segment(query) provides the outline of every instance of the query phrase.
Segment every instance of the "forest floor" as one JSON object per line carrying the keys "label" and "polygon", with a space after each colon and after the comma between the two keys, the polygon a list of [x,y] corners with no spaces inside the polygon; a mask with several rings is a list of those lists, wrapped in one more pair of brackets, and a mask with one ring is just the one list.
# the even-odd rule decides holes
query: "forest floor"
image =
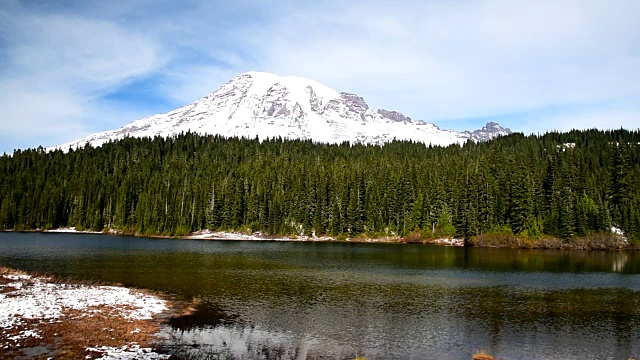
{"label": "forest floor", "polygon": [[152,346],[159,340],[160,323],[176,313],[172,300],[143,290],[130,289],[119,286],[107,286],[68,280],[62,281],[53,277],[26,273],[12,269],[0,267],[0,358],[67,358],[106,359],[125,358],[148,359],[165,359],[170,356],[155,352]]}

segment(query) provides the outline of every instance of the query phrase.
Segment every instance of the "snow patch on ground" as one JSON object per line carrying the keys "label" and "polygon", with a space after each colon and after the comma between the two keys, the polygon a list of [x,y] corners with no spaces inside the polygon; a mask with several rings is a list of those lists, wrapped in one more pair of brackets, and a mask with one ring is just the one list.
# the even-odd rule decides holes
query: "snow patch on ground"
{"label": "snow patch on ground", "polygon": [[464,246],[464,239],[462,238],[440,238],[442,239],[437,239],[432,242],[435,244],[449,246]]}
{"label": "snow patch on ground", "polygon": [[[106,308],[114,311],[126,319],[150,319],[155,315],[168,310],[166,301],[154,296],[138,291],[122,287],[75,284],[53,283],[51,278],[37,277],[19,273],[5,273],[0,276],[0,334],[12,334],[12,330],[19,332],[5,338],[4,349],[21,346],[23,340],[30,338],[42,338],[37,327],[39,323],[52,323],[60,321],[65,311],[77,310],[86,312],[86,316],[92,317],[97,308]],[[140,352],[148,355],[147,349],[141,349],[137,346],[128,348],[136,354]],[[154,357],[134,357],[143,359],[160,358],[157,353]],[[133,357],[114,356],[106,358],[131,358]]]}
{"label": "snow patch on ground", "polygon": [[101,232],[97,231],[84,230],[80,231],[75,228],[76,227],[68,227],[66,228],[61,228],[49,230],[47,230],[47,232],[56,233],[74,233],[93,234],[101,234]]}
{"label": "snow patch on ground", "polygon": [[250,235],[244,233],[236,232],[221,232],[206,230],[195,232],[184,237],[184,238],[189,239],[198,239],[221,240],[268,240],[267,238],[262,236],[261,232],[257,232]]}
{"label": "snow patch on ground", "polygon": [[105,306],[120,310],[124,317],[132,319],[151,319],[153,315],[167,310],[165,301],[139,292],[134,292],[126,288],[111,286],[96,286],[61,284],[48,283],[38,278],[25,278],[21,284],[12,283],[1,286],[17,289],[8,293],[0,294],[0,327],[5,329],[24,324],[24,319],[56,319],[60,317],[63,309],[85,310],[90,307]]}
{"label": "snow patch on ground", "polygon": [[611,226],[611,232],[615,234],[620,236],[624,236],[624,234],[623,230],[617,227],[613,226],[612,228]]}
{"label": "snow patch on ground", "polygon": [[574,143],[563,143],[565,144],[561,144],[557,145],[557,148],[562,151],[564,152],[565,151],[568,149],[572,149],[575,148],[576,144]]}
{"label": "snow patch on ground", "polygon": [[[136,344],[130,344],[132,345],[123,346],[119,348],[104,346],[87,348],[87,351],[92,352],[97,352],[103,355],[97,359],[138,359],[142,360],[151,359],[169,359],[171,355],[160,354],[156,353],[150,348],[143,348]],[[90,359],[90,356],[86,357]]]}
{"label": "snow patch on ground", "polygon": [[293,237],[271,236],[266,235],[261,232],[256,232],[249,234],[238,232],[224,232],[205,230],[201,230],[183,237],[186,239],[195,239],[218,240],[243,240],[266,241],[335,241],[335,238],[327,236],[318,237],[314,235],[310,236],[302,235]]}
{"label": "snow patch on ground", "polygon": [[628,244],[628,240],[626,236],[624,236],[624,231],[621,229],[617,227],[613,226],[612,228],[611,226],[611,232],[618,236],[620,239],[624,244]]}
{"label": "snow patch on ground", "polygon": [[[243,240],[266,241],[279,241],[302,242],[324,242],[339,241],[336,237],[330,236],[317,236],[314,231],[311,236],[305,235],[300,235],[288,237],[276,236],[269,236],[259,232],[255,232],[249,235],[241,232],[224,232],[205,230],[194,232],[182,238],[188,239],[213,240]],[[395,235],[390,236],[375,238],[357,237],[344,239],[345,242],[384,243],[399,243],[404,242],[402,238]],[[443,238],[431,241],[428,243],[447,246],[464,246],[464,239],[460,238]]]}

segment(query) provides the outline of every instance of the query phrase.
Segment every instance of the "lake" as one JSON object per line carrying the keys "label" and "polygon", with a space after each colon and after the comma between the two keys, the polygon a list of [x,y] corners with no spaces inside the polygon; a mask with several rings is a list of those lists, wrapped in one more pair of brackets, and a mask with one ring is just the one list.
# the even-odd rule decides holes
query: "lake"
{"label": "lake", "polygon": [[621,252],[492,249],[390,244],[181,240],[76,234],[10,233],[0,233],[0,264],[27,271],[48,272],[61,277],[102,281],[167,292],[199,305],[193,315],[172,320],[165,328],[167,349],[188,358],[303,359],[353,359],[356,354],[370,359],[470,359],[474,352],[482,350],[501,359],[572,359],[595,358],[627,359],[640,356],[640,253]]}

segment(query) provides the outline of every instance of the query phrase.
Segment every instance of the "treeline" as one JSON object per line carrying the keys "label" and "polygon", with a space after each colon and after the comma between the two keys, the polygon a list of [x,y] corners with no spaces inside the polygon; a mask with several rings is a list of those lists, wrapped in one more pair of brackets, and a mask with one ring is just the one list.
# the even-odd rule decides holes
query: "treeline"
{"label": "treeline", "polygon": [[462,146],[433,147],[411,142],[393,142],[383,146],[315,144],[309,141],[273,139],[261,142],[256,139],[228,138],[187,133],[173,138],[128,138],[96,148],[86,147],[78,150],[45,152],[42,148],[15,152],[0,158],[0,228],[20,230],[71,227],[94,230],[113,229],[144,235],[181,235],[203,229],[251,232],[258,231],[268,234],[325,234],[337,236],[376,236],[420,234],[425,237],[458,236],[467,238],[493,232],[510,232],[526,238],[538,238],[546,234],[567,240],[599,232],[609,232],[612,225],[622,229],[629,239],[640,239],[640,131],[577,131],[530,136],[515,134],[484,143],[468,142]]}

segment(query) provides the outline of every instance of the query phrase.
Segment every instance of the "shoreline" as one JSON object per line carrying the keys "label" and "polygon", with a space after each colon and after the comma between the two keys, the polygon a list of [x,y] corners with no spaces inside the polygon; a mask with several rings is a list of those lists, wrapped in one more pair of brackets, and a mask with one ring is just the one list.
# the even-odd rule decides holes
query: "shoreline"
{"label": "shoreline", "polygon": [[[260,232],[255,232],[249,235],[244,233],[236,232],[221,232],[217,231],[201,230],[178,238],[184,239],[211,240],[231,240],[254,241],[308,242],[337,242],[360,243],[402,244],[410,244],[402,238],[397,236],[391,236],[376,238],[361,237],[347,238],[340,240],[336,237],[323,235],[319,237],[315,236],[301,235],[293,237],[287,237],[279,235],[274,235],[268,236],[264,235]],[[448,246],[464,246],[464,239],[458,238],[443,238],[421,243],[422,244],[428,244]]]}
{"label": "shoreline", "polygon": [[568,242],[554,237],[544,236],[536,240],[524,239],[514,235],[506,234],[481,235],[472,238],[467,245],[464,238],[411,239],[394,236],[371,238],[362,236],[340,239],[338,237],[323,235],[319,237],[304,235],[297,236],[265,235],[260,232],[251,233],[202,230],[194,232],[181,236],[155,235],[144,235],[136,233],[128,233],[108,228],[103,231],[79,230],[72,227],[49,230],[33,229],[21,231],[6,229],[2,232],[20,232],[61,233],[76,234],[133,236],[144,238],[171,239],[205,240],[220,241],[261,241],[284,242],[329,242],[352,243],[403,244],[428,245],[461,247],[529,249],[570,250],[627,251],[640,251],[640,244],[631,244],[620,232],[614,231],[610,233],[599,233],[579,238],[572,239]]}
{"label": "shoreline", "polygon": [[161,341],[160,332],[162,323],[176,314],[176,308],[170,299],[148,291],[121,286],[101,285],[79,281],[62,281],[52,276],[26,273],[15,269],[0,267],[0,352],[10,357],[23,357],[102,358],[166,359],[170,356],[156,352],[154,346]]}
{"label": "shoreline", "polygon": [[203,240],[222,241],[226,240],[235,241],[262,241],[285,242],[332,242],[396,244],[419,244],[430,245],[453,246],[460,247],[464,246],[464,239],[460,238],[442,238],[430,240],[423,242],[407,242],[403,238],[396,236],[390,236],[377,238],[357,237],[340,240],[336,237],[323,235],[319,237],[303,235],[292,237],[288,237],[280,235],[265,235],[260,232],[255,232],[249,235],[241,232],[230,232],[201,230],[182,236],[154,235],[143,235],[136,233],[127,233],[111,229],[104,231],[80,230],[79,231],[72,227],[49,230],[36,229],[24,230],[16,230],[6,229],[1,231],[6,232],[31,233],[56,233],[77,234],[100,235],[109,235],[132,236],[143,238],[172,239]]}

